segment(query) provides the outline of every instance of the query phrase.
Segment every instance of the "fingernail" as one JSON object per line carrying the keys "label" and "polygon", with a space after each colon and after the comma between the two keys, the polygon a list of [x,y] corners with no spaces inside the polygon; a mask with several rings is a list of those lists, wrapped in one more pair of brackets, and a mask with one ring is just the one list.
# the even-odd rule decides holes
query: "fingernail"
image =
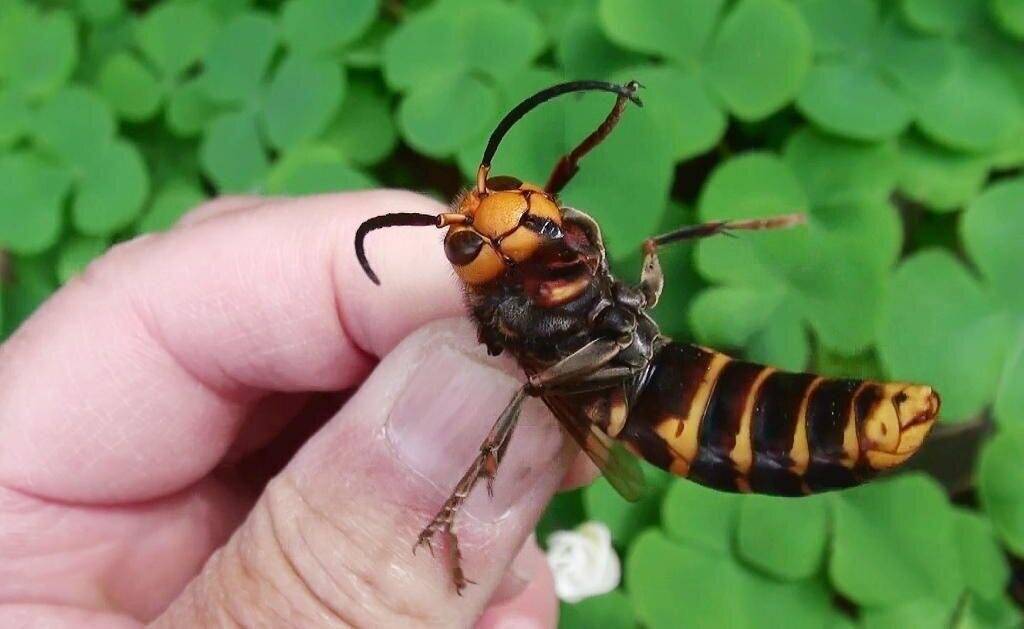
{"label": "fingernail", "polygon": [[[427,354],[411,376],[395,403],[386,423],[386,436],[398,459],[407,467],[437,488],[440,501],[447,497],[480,452],[480,448],[492,426],[520,386],[520,382],[507,373],[488,365],[482,357],[453,347],[442,345]],[[510,445],[496,474],[493,499],[486,494],[486,478],[480,479],[461,512],[481,521],[492,522],[501,519],[531,488],[561,448],[561,436],[553,420],[538,422],[537,417],[545,414],[536,400],[527,400]]]}

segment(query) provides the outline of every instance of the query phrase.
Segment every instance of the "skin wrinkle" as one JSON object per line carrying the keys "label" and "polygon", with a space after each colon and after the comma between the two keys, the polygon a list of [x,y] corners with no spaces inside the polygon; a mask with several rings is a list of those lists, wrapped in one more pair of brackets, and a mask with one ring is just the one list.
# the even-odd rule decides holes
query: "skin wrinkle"
{"label": "skin wrinkle", "polygon": [[[264,605],[258,608],[264,610],[281,620],[284,624],[293,625],[294,615],[286,614],[286,610],[298,614],[302,613],[292,604],[292,596],[283,590],[275,580],[264,574],[264,570],[253,569],[250,565],[250,560],[251,553],[238,549],[238,554],[244,555],[245,559],[238,558],[239,564],[249,582],[268,587],[277,595],[279,601],[284,605]],[[283,551],[279,546],[275,548],[283,557]],[[271,543],[276,544],[277,540],[272,538]],[[269,507],[262,510],[268,513]],[[278,607],[283,607],[283,610]]]}
{"label": "skin wrinkle", "polygon": [[[382,594],[387,593],[387,588],[376,582],[372,574],[368,575],[364,569],[357,569],[351,561],[347,561],[348,575],[354,576],[364,586],[363,597],[368,590],[373,600],[380,604],[376,607],[387,610],[394,616],[416,622],[428,622],[432,620],[426,616],[419,610],[412,608],[401,598],[383,598]],[[356,541],[352,534],[343,527],[339,526],[331,517],[310,502],[299,488],[284,474],[280,480],[290,487],[294,494],[310,513],[315,516],[317,521],[326,525],[342,538]],[[320,558],[319,554],[313,551],[306,538],[302,527],[298,525],[297,529],[307,546],[314,561],[323,568],[329,579],[344,593],[345,588],[335,577],[333,571],[329,570]],[[371,556],[380,555],[386,558],[395,551],[387,546],[388,544],[374,544],[376,553],[366,553]],[[364,537],[361,544],[354,543],[346,545],[350,548],[365,548],[367,541],[373,544],[377,538],[371,534]],[[397,567],[394,563],[390,563],[391,568]]]}
{"label": "skin wrinkle", "polygon": [[[237,561],[248,582],[255,584],[251,591],[258,595],[260,587],[265,585],[278,594],[279,598],[288,608],[296,613],[303,613],[290,602],[292,597],[285,593],[272,578],[263,575],[264,570],[255,570],[250,564],[252,553],[246,548],[260,547],[260,545],[252,540],[255,531],[251,529],[244,529],[242,537],[233,549],[237,557]],[[281,619],[287,625],[293,625],[294,618],[285,615],[274,605],[263,604],[252,607],[267,611]],[[277,550],[288,565],[292,565],[284,555],[283,549],[278,546]],[[231,577],[222,578],[221,583],[226,586],[232,582]],[[270,519],[269,505],[260,508]],[[277,543],[277,539],[271,539],[271,543]],[[265,603],[266,597],[260,597]]]}
{"label": "skin wrinkle", "polygon": [[158,323],[158,317],[153,311],[150,304],[142,304],[132,298],[129,302],[129,311],[135,315],[148,337],[170,360],[176,366],[192,381],[220,400],[235,405],[242,405],[247,401],[248,393],[244,394],[240,393],[248,389],[242,383],[235,381],[220,367],[221,377],[232,383],[227,386],[214,384],[204,375],[197,372],[172,349],[166,337],[162,332]]}
{"label": "skin wrinkle", "polygon": [[293,559],[292,554],[285,547],[275,506],[278,501],[270,498],[274,492],[267,492],[268,499],[259,503],[264,505],[263,510],[267,516],[270,527],[270,540],[272,547],[280,556],[282,560],[289,568],[294,582],[298,583],[301,591],[305,592],[318,610],[329,619],[341,623],[345,626],[351,626],[344,612],[320,596],[305,575],[305,571],[300,569]]}
{"label": "skin wrinkle", "polygon": [[[225,615],[235,627],[241,628],[246,626],[236,614],[230,599],[227,598],[227,592],[222,590],[220,598],[222,603],[215,606],[213,610],[218,616]],[[229,583],[231,580],[222,576],[227,568],[227,564],[226,557],[219,552],[220,560],[218,563],[218,572],[222,575],[220,579],[220,583]],[[247,563],[239,557],[236,557],[236,561],[245,576],[251,578]],[[212,597],[206,597],[202,600],[208,601],[210,605],[214,605]],[[210,589],[217,591],[215,586]],[[203,584],[209,587],[209,584]]]}
{"label": "skin wrinkle", "polygon": [[[354,577],[365,586],[361,595],[365,598],[367,591],[379,608],[386,609],[399,617],[415,621],[427,620],[423,615],[412,610],[404,608],[400,600],[384,600],[381,595],[385,590],[361,569],[357,568],[351,561],[347,561],[347,575]],[[292,493],[305,508],[307,512],[313,515],[317,522],[324,524],[343,539],[357,541],[350,532],[336,523],[331,517],[310,502],[288,475],[284,473],[278,481]],[[334,576],[333,571],[328,570],[306,539],[300,525],[297,529],[315,562],[322,567],[330,580],[339,587],[342,594],[354,604],[357,603],[347,593],[345,588]],[[362,544],[352,543],[340,545],[352,548],[365,548],[367,542],[374,543],[374,535],[365,536]],[[375,544],[377,552],[368,554],[388,555],[390,551],[380,544]]]}

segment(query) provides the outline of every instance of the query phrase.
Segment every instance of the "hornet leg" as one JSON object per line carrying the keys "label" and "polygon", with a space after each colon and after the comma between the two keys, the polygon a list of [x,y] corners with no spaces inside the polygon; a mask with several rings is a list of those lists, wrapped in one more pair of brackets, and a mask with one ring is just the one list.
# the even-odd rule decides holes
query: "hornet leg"
{"label": "hornet leg", "polygon": [[611,376],[621,376],[615,367],[603,368],[620,352],[621,344],[614,340],[597,339],[549,368],[529,377],[529,383],[518,389],[493,426],[481,446],[478,454],[438,513],[419,535],[413,551],[423,544],[433,553],[431,539],[440,532],[447,538],[455,588],[460,595],[466,584],[471,582],[466,577],[460,565],[461,555],[456,534],[453,529],[455,515],[465,502],[473,488],[481,477],[486,477],[488,494],[493,496],[493,482],[498,467],[505,453],[520,415],[522,404],[527,396],[538,396],[551,389],[560,389],[569,385],[584,385],[592,375],[604,383],[608,383]]}
{"label": "hornet leg", "polygon": [[679,241],[700,239],[718,234],[729,234],[733,231],[744,230],[762,230],[787,228],[803,223],[805,219],[803,214],[790,214],[758,219],[744,219],[732,221],[717,221],[684,227],[648,239],[643,245],[644,257],[639,288],[646,299],[646,308],[651,310],[657,303],[664,285],[664,278],[657,252],[657,247]]}

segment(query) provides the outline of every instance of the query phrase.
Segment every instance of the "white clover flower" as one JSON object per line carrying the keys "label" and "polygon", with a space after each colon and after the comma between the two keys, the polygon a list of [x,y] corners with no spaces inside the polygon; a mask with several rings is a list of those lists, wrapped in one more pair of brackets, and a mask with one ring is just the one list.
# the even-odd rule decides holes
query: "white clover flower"
{"label": "white clover flower", "polygon": [[548,537],[547,559],[554,576],[555,590],[560,600],[570,603],[575,603],[590,597],[608,593],[619,585],[621,573],[620,562],[611,543],[611,536],[608,527],[600,522],[591,521],[582,524],[572,531],[557,531]]}

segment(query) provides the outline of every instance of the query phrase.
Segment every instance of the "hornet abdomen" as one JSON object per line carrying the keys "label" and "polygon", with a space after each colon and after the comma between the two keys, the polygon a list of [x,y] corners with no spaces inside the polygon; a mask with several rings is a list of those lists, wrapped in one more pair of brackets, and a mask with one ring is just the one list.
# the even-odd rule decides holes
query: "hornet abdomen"
{"label": "hornet abdomen", "polygon": [[795,496],[852,486],[872,478],[876,473],[902,463],[917,451],[935,420],[940,404],[937,394],[928,386],[821,377],[812,374],[783,372],[767,366],[741,360],[698,346],[673,342],[664,346],[653,359],[651,372],[615,437],[652,463],[675,474],[719,490]]}

